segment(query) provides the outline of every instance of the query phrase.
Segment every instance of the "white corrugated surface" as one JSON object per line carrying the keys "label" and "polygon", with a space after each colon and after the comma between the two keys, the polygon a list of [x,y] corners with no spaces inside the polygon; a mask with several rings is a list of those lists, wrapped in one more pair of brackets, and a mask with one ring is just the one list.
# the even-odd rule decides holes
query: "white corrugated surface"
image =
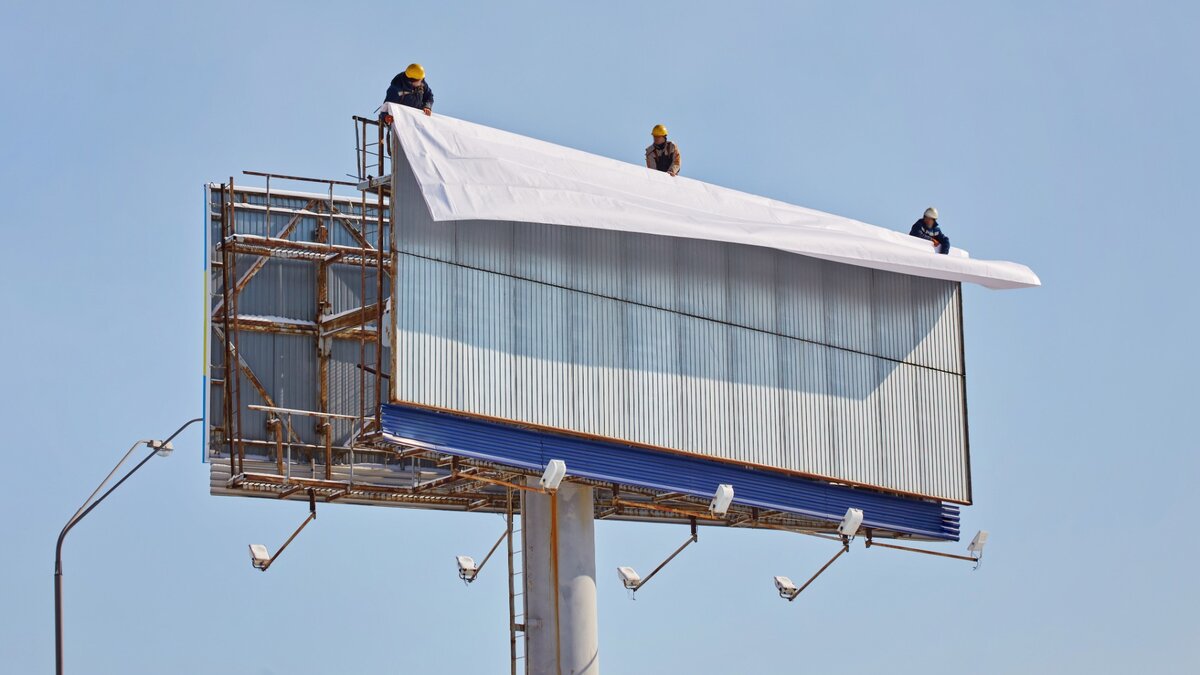
{"label": "white corrugated surface", "polygon": [[936,255],[927,241],[865,223],[665,173],[444,116],[427,117],[414,109],[387,103],[387,110],[396,118],[392,128],[404,152],[396,154],[396,164],[408,163],[419,189],[413,196],[423,202],[434,221],[484,220],[551,224],[611,231],[649,233],[698,241],[738,243],[775,249],[863,267],[939,279],[977,283],[990,288],[1016,288],[1040,285],[1038,276],[1019,263],[973,259],[957,248],[948,255]]}
{"label": "white corrugated surface", "polygon": [[396,399],[558,428],[960,501],[969,501],[961,399],[962,375],[744,327],[439,261],[400,254],[397,258]]}
{"label": "white corrugated surface", "polygon": [[646,444],[962,502],[970,501],[958,284],[802,256],[775,249],[731,243],[524,222],[474,220],[433,222],[408,164],[398,161],[394,176],[397,213],[395,399]]}

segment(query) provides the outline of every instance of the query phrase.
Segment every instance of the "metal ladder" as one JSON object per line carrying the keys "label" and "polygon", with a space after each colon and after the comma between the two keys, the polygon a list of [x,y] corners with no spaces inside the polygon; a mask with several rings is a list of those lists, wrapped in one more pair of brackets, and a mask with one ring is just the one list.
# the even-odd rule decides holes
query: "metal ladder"
{"label": "metal ladder", "polygon": [[[381,427],[382,393],[384,389],[384,365],[382,359],[384,339],[384,274],[395,274],[394,270],[385,270],[384,253],[391,253],[394,261],[394,242],[385,240],[384,233],[389,223],[384,215],[386,209],[391,209],[391,179],[387,172],[389,139],[386,128],[379,120],[354,115],[357,186],[362,195],[360,206],[363,237],[369,241],[373,234],[379,259],[376,275],[377,287],[375,297],[378,310],[375,319],[378,333],[375,345],[374,381],[373,431],[378,432]],[[360,345],[360,390],[365,398],[365,348]],[[373,195],[372,204],[376,209],[375,227],[372,232],[368,225],[368,194]],[[366,289],[364,285],[361,289],[363,306],[367,306]],[[364,416],[364,424],[368,421],[365,416],[366,410],[360,405],[360,416]],[[366,329],[367,318],[364,312],[362,328]],[[365,268],[361,275],[365,281]],[[367,250],[364,245],[364,258]]]}
{"label": "metal ladder", "polygon": [[508,563],[509,617],[511,675],[518,675],[518,665],[521,673],[528,673],[528,662],[526,658],[525,622],[526,618],[525,577],[526,572],[523,551],[522,527],[515,527],[514,499],[513,490],[509,488],[507,494],[507,506],[506,513],[508,532],[507,543]]}

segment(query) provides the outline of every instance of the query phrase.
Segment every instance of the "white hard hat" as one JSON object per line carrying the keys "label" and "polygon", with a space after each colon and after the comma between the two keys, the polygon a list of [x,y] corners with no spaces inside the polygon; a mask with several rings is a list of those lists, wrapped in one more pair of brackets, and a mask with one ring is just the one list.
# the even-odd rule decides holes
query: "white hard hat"
{"label": "white hard hat", "polygon": [[924,212],[924,217],[928,217],[937,220],[938,218],[938,210],[934,207],[928,207]]}

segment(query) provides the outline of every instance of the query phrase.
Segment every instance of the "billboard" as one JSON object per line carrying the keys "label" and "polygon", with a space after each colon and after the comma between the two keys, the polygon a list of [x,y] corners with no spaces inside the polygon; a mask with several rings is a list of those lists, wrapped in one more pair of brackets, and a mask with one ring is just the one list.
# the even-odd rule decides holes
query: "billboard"
{"label": "billboard", "polygon": [[[485,132],[457,120],[427,126],[454,155],[411,146],[404,115],[397,115],[406,154],[397,156],[393,173],[395,250],[393,401],[598,438],[834,482],[965,504],[971,500],[962,334],[960,282],[837,262],[764,246],[692,236],[670,236],[580,224],[553,195],[523,209],[527,220],[483,219],[435,220],[420,173],[450,177],[449,195],[470,191],[472,180],[493,188],[499,177],[474,172],[457,185],[445,165],[460,157],[482,158],[493,149],[476,141]],[[492,203],[453,198],[477,213]],[[669,205],[657,204],[658,215],[666,220]],[[540,222],[558,217],[573,224]],[[665,188],[647,185],[624,190]],[[542,165],[528,173],[551,171]]]}
{"label": "billboard", "polygon": [[[881,228],[447,118],[391,107],[390,143],[366,141],[372,120],[359,118],[359,183],[265,176],[265,186],[206,185],[209,483],[214,494],[299,499],[310,489],[326,501],[511,514],[514,490],[556,458],[567,461],[570,480],[592,486],[597,517],[636,520],[694,520],[719,484],[736,486],[728,515],[703,519],[712,524],[830,532],[849,507],[865,510],[864,527],[881,537],[958,538],[957,506],[971,501],[961,314],[963,281],[1002,289],[1038,284],[1035,274],[1017,263],[933,255],[923,242]],[[277,189],[282,178],[320,183],[312,192]]]}

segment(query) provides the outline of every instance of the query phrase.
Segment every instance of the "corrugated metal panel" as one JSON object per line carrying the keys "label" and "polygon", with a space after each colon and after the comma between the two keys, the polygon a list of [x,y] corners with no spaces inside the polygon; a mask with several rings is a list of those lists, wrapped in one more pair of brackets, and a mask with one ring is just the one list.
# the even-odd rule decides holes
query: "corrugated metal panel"
{"label": "corrugated metal panel", "polygon": [[602,230],[581,230],[578,234],[569,238],[567,245],[571,275],[568,285],[572,288],[594,294],[609,297],[620,297],[624,283],[624,270],[622,262],[624,253],[625,239],[621,233]]}
{"label": "corrugated metal panel", "polygon": [[[276,406],[307,410],[319,410],[319,358],[316,335],[278,334],[244,330],[237,333],[241,356]],[[329,218],[328,195],[301,196],[272,193],[269,199],[271,214],[242,204],[266,206],[269,198],[258,188],[237,188],[236,233],[280,237],[289,226],[288,240],[314,242],[318,221],[329,228],[331,243],[359,247],[359,243],[339,220]],[[269,258],[237,297],[238,314],[306,322],[314,330],[317,317],[318,267],[312,260]],[[367,412],[371,412],[376,404],[374,375],[361,379],[359,342],[337,339],[332,340],[328,384],[329,411],[357,415],[360,409],[360,388],[365,384]],[[362,291],[362,271],[358,266],[335,263],[328,266],[329,313],[337,313],[360,306]],[[237,369],[242,408],[242,432],[248,440],[274,441],[274,434],[266,425],[267,413],[245,409],[246,405],[266,403],[248,376]],[[208,200],[210,260],[221,260],[215,246],[221,241],[221,191],[210,189]],[[210,326],[209,353],[213,381],[224,377],[224,345],[219,321]],[[291,425],[301,442],[316,444],[322,442],[313,418],[295,416]],[[211,382],[209,420],[214,427],[224,425],[221,383]],[[222,298],[222,276],[219,268],[209,269],[209,309],[214,310]],[[337,211],[348,216],[361,215],[361,201],[337,195],[333,201]],[[341,444],[354,432],[352,421],[333,421],[334,444]],[[260,258],[256,256],[240,255],[236,257],[236,277],[244,276]],[[376,270],[366,269],[367,302],[373,302],[377,293]],[[272,449],[259,445],[246,445],[246,452],[253,457],[271,456]],[[369,365],[375,362],[375,344],[368,342],[364,349]],[[377,230],[369,220],[365,232],[370,242],[376,242]],[[347,217],[350,224],[363,232],[362,223]],[[376,206],[368,205],[367,217],[375,217]],[[210,452],[224,453],[225,446],[210,448]],[[313,214],[290,213],[286,211],[313,211]],[[384,359],[391,358],[385,348]]]}
{"label": "corrugated metal panel", "polygon": [[627,233],[624,237],[623,258],[624,265],[620,272],[623,277],[620,290],[611,297],[660,308],[677,308],[678,280],[674,270],[675,240],[663,237]]}
{"label": "corrugated metal panel", "polygon": [[[306,321],[315,321],[317,310],[317,277],[315,265],[308,261],[280,259],[270,259],[249,282],[238,296],[237,308],[240,315],[274,316]],[[238,256],[238,274],[243,274],[257,258],[249,256]]]}
{"label": "corrugated metal panel", "polygon": [[789,334],[780,330],[778,318],[780,298],[777,266],[787,263],[787,258],[776,251],[764,248],[746,247],[735,248],[725,247],[729,269],[727,281],[729,309],[728,320],[732,323],[771,333]]}
{"label": "corrugated metal panel", "polygon": [[651,308],[625,303],[622,307],[625,317],[625,333],[622,340],[625,350],[624,366],[626,382],[626,431],[630,440],[668,447],[679,447],[681,443],[680,432],[685,419],[681,413],[678,370],[678,332],[677,315]]}
{"label": "corrugated metal panel", "polygon": [[570,428],[597,435],[616,430],[621,435],[628,433],[626,423],[629,417],[625,409],[627,403],[622,380],[624,351],[622,346],[626,319],[621,304],[614,302],[604,302],[591,295],[577,293],[569,296],[571,316],[570,320],[572,352],[571,399],[574,403]]}
{"label": "corrugated metal panel", "polygon": [[[446,309],[454,306],[456,279],[455,268],[416,258],[402,256],[397,259],[397,286],[404,295],[395,312],[395,346],[396,362],[393,371],[394,396],[404,400],[425,401],[432,405],[450,408],[456,405],[450,384],[458,379],[458,361],[454,357],[452,338],[455,315]],[[414,301],[410,296],[420,297],[421,302]],[[439,311],[428,311],[430,307],[437,307]]]}
{"label": "corrugated metal panel", "polygon": [[735,503],[786,512],[838,522],[850,506],[864,510],[864,525],[945,540],[958,540],[958,508],[943,503],[884,494],[696,458],[562,434],[556,434],[400,405],[385,405],[383,415],[384,432],[396,442],[531,470],[542,470],[550,459],[563,459],[571,476],[706,497],[711,496],[719,483],[734,485]]}
{"label": "corrugated metal panel", "polygon": [[[397,399],[616,438],[964,502],[969,500],[957,284],[846,265],[750,246],[530,223],[472,221],[433,223],[403,162],[396,177],[399,266],[422,270],[399,284],[396,297],[412,306],[398,340],[410,353],[411,373],[398,363]],[[511,344],[497,337],[511,330]]]}
{"label": "corrugated metal panel", "polygon": [[735,394],[731,370],[732,353],[731,326],[689,317],[682,316],[677,319],[679,328],[680,372],[682,382],[680,388],[682,425],[679,449],[720,448],[734,448],[735,417],[731,414]]}
{"label": "corrugated metal panel", "polygon": [[777,275],[776,287],[777,305],[777,331],[783,335],[822,344],[827,343],[825,312],[824,306],[826,302],[824,264],[814,260],[791,255],[776,265]]}
{"label": "corrugated metal panel", "polygon": [[957,307],[962,285],[917,277],[908,277],[912,292],[911,312],[914,324],[914,335],[912,353],[907,360],[949,372],[963,374],[965,369],[962,360],[962,328]]}
{"label": "corrugated metal panel", "polygon": [[[782,338],[765,333],[741,329],[733,329],[728,332],[731,339],[731,400],[733,404],[729,409],[734,423],[734,440],[729,453],[720,453],[733,459],[773,466],[798,468],[783,451],[783,426],[780,414],[781,398],[778,357],[778,343]],[[713,444],[709,452],[722,446]]]}
{"label": "corrugated metal panel", "polygon": [[[957,375],[931,370],[942,377],[917,377],[927,368],[507,276],[425,259],[400,256],[398,289],[396,395],[399,400],[581,432],[958,501],[968,501],[963,455],[961,381]],[[872,340],[869,324],[855,339]],[[914,424],[931,427],[918,436]]]}
{"label": "corrugated metal panel", "polygon": [[417,220],[399,223],[401,252],[673,311],[947,371],[960,372],[957,342],[960,330],[955,313],[956,284],[828,262],[757,247],[529,223],[471,221],[435,223],[411,208],[404,212]]}
{"label": "corrugated metal panel", "polygon": [[513,258],[514,236],[514,224],[507,222],[464,221],[454,224],[452,230],[455,236],[455,260],[465,265],[506,274],[510,273],[510,266]]}
{"label": "corrugated metal panel", "polygon": [[[357,265],[330,265],[328,278],[329,314],[337,314],[360,307],[361,298],[366,297],[366,305],[374,304],[377,293],[377,270],[369,265],[362,269]],[[362,291],[365,284],[365,296]],[[387,289],[385,284],[385,295]]]}
{"label": "corrugated metal panel", "polygon": [[[328,384],[330,410],[341,411],[345,414],[360,415],[360,399],[363,403],[362,410],[370,416],[376,408],[375,377],[357,366],[361,362],[371,364],[375,363],[375,343],[344,340],[334,340],[332,343]],[[335,419],[331,422],[333,426],[333,444],[345,445],[357,429],[354,420]],[[360,389],[363,394],[360,398]]]}
{"label": "corrugated metal panel", "polygon": [[[728,290],[727,247],[717,242],[682,239],[668,240],[673,243],[676,277],[676,291],[674,301],[654,306],[723,322],[730,321],[728,310]],[[635,280],[640,276],[636,272],[632,275]]]}
{"label": "corrugated metal panel", "polygon": [[779,340],[781,402],[780,423],[783,428],[783,442],[789,451],[786,457],[791,466],[802,467],[814,474],[826,476],[837,475],[836,449],[833,440],[833,428],[836,421],[831,413],[833,396],[830,392],[828,358],[832,350],[810,343],[793,340]]}

